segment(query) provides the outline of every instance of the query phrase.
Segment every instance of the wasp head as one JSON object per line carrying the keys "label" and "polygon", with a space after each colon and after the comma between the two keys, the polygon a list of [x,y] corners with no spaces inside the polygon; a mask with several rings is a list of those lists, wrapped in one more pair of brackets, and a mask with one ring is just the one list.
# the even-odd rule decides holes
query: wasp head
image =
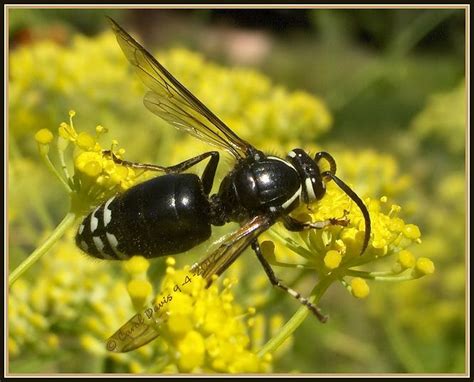
{"label": "wasp head", "polygon": [[[361,254],[365,251],[370,237],[371,229],[371,223],[369,214],[366,206],[360,198],[349,186],[336,176],[336,171],[337,167],[334,159],[328,152],[320,152],[316,153],[314,159],[309,156],[304,150],[297,148],[289,152],[287,157],[289,161],[295,168],[298,172],[302,183],[302,200],[307,204],[322,199],[326,191],[326,183],[332,180],[354,201],[361,211],[365,221],[365,235],[363,244]],[[329,170],[321,171],[318,163],[322,159],[326,160],[329,165]]]}

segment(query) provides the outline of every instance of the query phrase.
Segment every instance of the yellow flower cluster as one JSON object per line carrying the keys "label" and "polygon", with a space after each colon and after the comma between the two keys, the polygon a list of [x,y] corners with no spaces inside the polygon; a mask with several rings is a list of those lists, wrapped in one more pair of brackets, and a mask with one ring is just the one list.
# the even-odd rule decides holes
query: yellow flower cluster
{"label": "yellow flower cluster", "polygon": [[337,151],[333,153],[338,165],[338,171],[346,182],[350,182],[359,195],[384,195],[390,198],[398,197],[405,191],[411,187],[413,183],[411,176],[400,171],[399,165],[395,157],[388,154],[379,153],[373,150],[365,150],[354,152],[349,150],[345,150],[341,152]]}
{"label": "yellow flower cluster", "polygon": [[[120,141],[133,137],[130,152],[154,153],[159,142],[175,136],[175,130],[157,118],[153,118],[143,106],[142,101],[145,90],[137,77],[131,72],[127,61],[123,56],[112,32],[107,32],[97,38],[75,37],[71,46],[58,46],[51,42],[42,42],[13,51],[10,58],[10,98],[11,132],[18,139],[32,132],[55,125],[64,111],[74,105],[85,125],[92,125],[99,114],[102,125],[114,126]],[[207,61],[201,55],[182,49],[174,49],[156,54],[160,61],[182,82],[235,131],[258,145],[267,141],[270,134],[277,144],[298,138],[310,141],[329,129],[332,119],[324,101],[301,91],[291,92],[271,83],[270,79],[256,71],[240,68],[229,69]],[[159,159],[166,159],[170,151],[164,147],[158,155]],[[142,134],[134,134],[139,127]],[[45,102],[55,107],[46,107]]]}
{"label": "yellow flower cluster", "polygon": [[198,54],[179,49],[174,49],[167,54],[157,54],[164,66],[170,69],[175,76],[193,91],[200,99],[235,131],[243,137],[251,137],[253,144],[257,145],[268,140],[269,136],[277,138],[279,143],[297,139],[311,141],[329,129],[332,122],[332,118],[327,108],[322,100],[301,91],[290,92],[281,87],[274,86],[267,77],[255,71],[246,69],[228,69],[206,61]]}
{"label": "yellow flower cluster", "polygon": [[37,355],[59,352],[72,337],[83,336],[87,339],[91,332],[103,335],[110,325],[119,325],[131,312],[123,295],[127,293],[123,285],[115,280],[114,274],[117,270],[117,265],[94,261],[84,256],[72,243],[72,238],[68,235],[65,240],[59,242],[49,256],[40,260],[34,277],[30,279],[21,279],[10,288],[9,305],[9,348],[10,356],[24,355],[31,351]]}
{"label": "yellow flower cluster", "polygon": [[[174,259],[170,257],[167,261],[168,265],[160,293],[154,300],[155,314],[165,315],[167,319],[159,329],[166,345],[169,362],[166,368],[167,372],[223,372],[227,373],[248,372],[265,372],[270,370],[272,357],[269,355],[260,359],[252,349],[252,340],[248,333],[248,328],[254,325],[255,309],[251,308],[245,313],[240,306],[234,302],[234,296],[231,290],[237,281],[227,278],[222,281],[223,287],[222,291],[215,283],[206,290],[204,279],[198,276],[193,276],[188,268],[178,270],[174,268]],[[137,290],[143,288],[137,285]]]}
{"label": "yellow flower cluster", "polygon": [[[23,356],[31,353],[37,356],[63,351],[75,343],[97,359],[112,359],[117,366],[113,371],[122,371],[135,373],[148,372],[267,372],[271,370],[272,357],[268,355],[262,358],[257,357],[254,348],[263,332],[254,333],[252,329],[258,319],[264,321],[262,316],[255,314],[255,309],[251,308],[246,311],[236,304],[231,290],[233,283],[229,280],[224,280],[222,289],[216,285],[205,290],[202,278],[194,277],[185,270],[175,270],[172,265],[175,259],[168,259],[168,266],[156,304],[162,303],[163,296],[173,293],[173,299],[167,306],[169,318],[162,327],[163,333],[157,340],[130,353],[114,353],[106,351],[106,340],[113,330],[117,329],[136,311],[142,308],[153,294],[153,288],[145,275],[150,263],[140,256],[123,263],[99,262],[83,255],[73,244],[69,234],[48,256],[40,260],[37,273],[32,280],[21,279],[11,288],[9,302],[9,335],[8,346],[10,357]],[[186,285],[181,285],[187,276],[193,279]],[[272,326],[274,331],[281,327],[281,322]],[[95,371],[86,367],[83,371]],[[180,283],[180,290],[175,288]]]}
{"label": "yellow flower cluster", "polygon": [[449,92],[432,95],[423,111],[416,116],[412,123],[412,129],[416,138],[424,141],[428,140],[432,141],[435,140],[443,146],[449,152],[456,155],[464,155],[465,143],[466,111],[466,90],[464,81],[455,88]]}
{"label": "yellow flower cluster", "polygon": [[[108,130],[99,125],[95,128],[97,135],[93,136],[85,132],[77,133],[73,123],[74,111],[69,112],[70,119],[68,123],[62,122],[59,127],[56,147],[58,151],[61,166],[59,172],[52,163],[48,155],[54,138],[53,133],[47,129],[40,129],[35,136],[40,153],[48,166],[63,184],[71,197],[72,204],[71,208],[75,213],[82,214],[109,197],[130,187],[136,182],[139,175],[131,168],[116,164],[110,154],[106,153],[98,142],[99,137]],[[75,172],[70,176],[64,154],[71,144],[73,146],[74,158],[73,168]],[[116,149],[118,142],[114,140],[110,151],[117,156],[123,155],[124,149]]]}
{"label": "yellow flower cluster", "polygon": [[[415,269],[414,275],[428,275],[436,271],[436,277],[427,279],[412,285],[398,285],[389,291],[390,308],[399,311],[396,324],[400,331],[406,334],[407,338],[426,346],[438,344],[439,338],[438,333],[446,333],[450,331],[463,333],[465,306],[464,302],[465,290],[465,227],[464,221],[466,212],[464,205],[465,193],[465,176],[463,171],[457,171],[440,180],[430,191],[430,195],[423,199],[419,198],[419,207],[423,212],[424,229],[423,242],[416,252],[418,259],[409,251],[400,251],[398,261],[401,267],[409,266]],[[422,304],[424,308],[424,319],[413,319]],[[377,314],[384,307],[375,307]],[[449,354],[451,346],[444,350]],[[463,340],[464,336],[460,334],[459,341]],[[437,273],[437,269],[443,270]]]}
{"label": "yellow flower cluster", "polygon": [[[284,324],[281,316],[271,316],[268,320],[254,310],[269,306],[269,285],[264,272],[238,272],[244,259],[239,260],[228,272],[239,277],[239,299],[252,307],[246,310],[234,302],[235,281],[232,277],[206,290],[197,277],[186,283],[187,269],[177,270],[171,258],[161,289],[146,275],[150,263],[142,258],[134,258],[123,265],[97,262],[80,255],[69,237],[43,259],[33,279],[21,279],[12,287],[9,305],[10,338],[8,343],[11,356],[22,356],[30,350],[39,354],[55,354],[73,343],[108,365],[111,372],[263,372],[271,370],[276,354],[274,350],[263,357],[256,356],[268,332],[273,338]],[[207,146],[185,135],[176,146],[172,128],[148,114],[141,102],[143,87],[127,70],[127,63],[110,32],[97,39],[77,38],[72,47],[59,47],[44,43],[15,51],[11,57],[11,109],[13,138],[19,138],[25,132],[40,128],[35,137],[44,160],[61,180],[73,199],[72,208],[76,214],[84,213],[114,193],[120,192],[141,180],[142,175],[114,163],[102,150],[99,140],[105,128],[97,126],[95,135],[76,131],[71,117],[68,123],[61,124],[58,135],[47,130],[71,104],[76,106],[88,126],[99,115],[103,124],[117,128],[117,136],[128,141],[145,156],[136,159],[171,165]],[[317,221],[348,215],[348,227],[332,226],[322,230],[291,234],[278,225],[264,236],[274,241],[261,244],[264,254],[272,264],[314,270],[321,282],[338,281],[356,298],[364,298],[371,294],[369,284],[374,281],[405,281],[432,274],[435,270],[430,252],[415,256],[409,249],[410,245],[420,242],[420,228],[404,221],[401,214],[411,212],[411,206],[403,203],[403,210],[392,201],[412,186],[410,177],[399,173],[395,158],[370,151],[357,153],[332,151],[338,164],[338,175],[354,189],[367,204],[372,221],[372,234],[367,251],[359,255],[365,232],[364,220],[357,206],[333,183],[329,182],[326,196],[308,209],[304,206],[293,214],[299,219]],[[330,127],[331,117],[322,101],[301,92],[290,92],[271,84],[268,78],[250,70],[228,69],[207,62],[199,55],[178,49],[157,55],[166,67],[235,131],[258,147],[285,150],[303,145],[315,150],[309,142]],[[160,335],[157,340],[126,354],[107,352],[105,339],[132,315],[145,308],[156,291],[160,293],[153,303],[166,309],[167,319],[160,327]],[[57,138],[59,166],[52,166],[49,154]],[[66,149],[74,151],[72,167],[64,160]],[[379,270],[378,265],[394,260],[388,270]],[[114,141],[111,149],[120,157],[123,153]],[[447,180],[440,183],[440,190],[450,190]],[[460,272],[443,275],[454,280]],[[170,294],[174,298],[165,304],[163,298]],[[46,100],[54,108],[45,107]]]}
{"label": "yellow flower cluster", "polygon": [[[366,280],[385,281],[399,281],[415,279],[435,272],[432,260],[422,257],[417,259],[406,249],[414,243],[421,243],[421,233],[418,225],[406,223],[400,216],[401,207],[388,202],[389,198],[385,195],[379,199],[365,198],[371,220],[371,236],[368,247],[363,255],[360,254],[365,235],[365,221],[359,208],[335,183],[331,182],[327,184],[326,193],[322,200],[309,206],[302,206],[293,214],[298,220],[316,222],[346,216],[349,220],[348,226],[329,226],[323,229],[304,231],[299,234],[297,238],[291,237],[283,227],[279,225],[267,236],[274,239],[277,245],[276,250],[264,248],[264,253],[270,263],[275,265],[314,269],[320,278],[333,277],[339,280],[354,297],[363,298],[369,294],[369,287]],[[373,151],[360,155],[360,171],[369,177],[378,171],[380,179],[369,184],[377,191],[386,190],[386,185],[391,177],[396,177],[397,171],[396,166],[383,166],[394,162],[389,156],[377,156]],[[349,179],[356,183],[355,190],[360,191],[356,184],[368,184],[359,177],[358,172],[351,172],[356,166],[344,166],[351,157],[347,152],[338,163],[339,167]],[[373,263],[384,257],[388,258],[395,255],[399,257],[388,271],[364,270]],[[406,188],[410,181],[408,178],[391,191],[394,195]],[[296,261],[293,252],[305,258],[306,262]],[[386,172],[387,176],[380,176],[381,171]],[[352,278],[349,282],[345,278]],[[372,189],[366,193],[372,193]],[[288,252],[288,247],[292,252]]]}
{"label": "yellow flower cluster", "polygon": [[[377,316],[385,311],[398,312],[390,321],[387,339],[395,338],[392,346],[404,353],[413,349],[418,358],[415,368],[411,362],[406,362],[406,370],[411,372],[421,370],[443,371],[443,367],[439,360],[447,359],[454,365],[452,370],[464,370],[464,352],[459,350],[465,346],[466,308],[465,304],[466,272],[466,225],[466,194],[467,188],[464,157],[467,130],[465,82],[463,81],[452,89],[429,97],[425,106],[412,121],[410,141],[418,146],[410,161],[417,170],[418,182],[426,187],[416,187],[411,191],[410,200],[416,207],[415,215],[423,229],[423,243],[416,250],[417,259],[409,252],[400,251],[398,261],[401,267],[412,266],[414,276],[436,273],[436,277],[426,278],[415,283],[393,285],[371,308]],[[427,348],[439,350],[437,356],[425,353]]]}

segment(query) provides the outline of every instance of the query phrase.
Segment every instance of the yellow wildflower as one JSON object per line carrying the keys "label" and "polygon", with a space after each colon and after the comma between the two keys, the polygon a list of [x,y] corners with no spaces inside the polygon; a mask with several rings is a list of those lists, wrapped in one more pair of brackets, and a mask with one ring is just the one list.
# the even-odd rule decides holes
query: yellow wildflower
{"label": "yellow wildflower", "polygon": [[[257,357],[250,347],[251,341],[247,332],[246,324],[241,307],[235,304],[231,289],[237,281],[225,278],[222,283],[223,288],[220,292],[217,283],[206,289],[204,279],[190,273],[188,266],[180,270],[175,269],[173,265],[174,259],[167,258],[168,270],[163,280],[160,294],[154,299],[152,311],[155,317],[166,317],[157,329],[166,341],[166,351],[169,361],[168,365],[173,365],[181,372],[204,372],[212,370],[224,372],[259,372],[268,370],[270,364],[268,360]],[[255,312],[251,307],[250,313]]]}
{"label": "yellow wildflower", "polygon": [[403,269],[412,268],[415,266],[416,260],[412,253],[407,250],[403,250],[399,252],[398,257],[398,261]]}
{"label": "yellow wildflower", "polygon": [[416,269],[419,273],[421,275],[429,275],[434,273],[435,269],[434,263],[429,259],[428,258],[420,257],[416,262]]}
{"label": "yellow wildflower", "polygon": [[324,258],[324,262],[326,267],[330,269],[334,269],[338,267],[342,259],[342,258],[341,254],[337,251],[335,250],[331,250],[326,253],[326,254]]}
{"label": "yellow wildflower", "polygon": [[356,297],[361,299],[368,296],[370,290],[365,280],[361,278],[357,277],[351,280],[351,285],[350,283],[352,294]]}

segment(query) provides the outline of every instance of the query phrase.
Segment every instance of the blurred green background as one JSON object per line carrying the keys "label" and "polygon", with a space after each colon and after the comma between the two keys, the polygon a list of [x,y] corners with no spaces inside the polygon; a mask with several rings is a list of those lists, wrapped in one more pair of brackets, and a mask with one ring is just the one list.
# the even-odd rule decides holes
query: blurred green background
{"label": "blurred green background", "polygon": [[[363,372],[460,373],[465,371],[465,142],[466,117],[465,76],[465,12],[461,9],[309,10],[159,10],[9,9],[9,229],[10,270],[14,268],[33,250],[66,213],[68,200],[39,161],[33,136],[42,127],[54,131],[73,108],[77,113],[75,124],[90,132],[98,123],[109,128],[111,136],[126,144],[127,156],[133,160],[171,165],[206,148],[168,128],[142,106],[142,89],[115,44],[104,16],[110,15],[154,52],[164,52],[165,62],[174,62],[170,49],[181,48],[198,53],[209,62],[228,68],[248,68],[267,76],[254,79],[256,84],[272,83],[272,91],[304,91],[315,96],[331,118],[314,129],[294,127],[290,121],[274,133],[271,126],[260,128],[229,126],[257,146],[285,152],[287,143],[321,148],[337,154],[374,152],[393,166],[389,171],[381,160],[380,177],[410,180],[395,190],[364,190],[369,196],[380,197],[388,193],[401,205],[408,220],[421,227],[423,243],[412,251],[418,256],[429,256],[436,264],[436,273],[429,278],[405,284],[376,284],[366,300],[358,301],[332,287],[321,303],[332,318],[326,326],[308,318],[295,334],[292,347],[274,361],[274,372],[353,373]],[[36,347],[18,339],[10,350],[10,372],[108,372],[102,362],[86,363],[76,353],[85,351],[70,339]],[[225,79],[217,87],[209,77],[209,86],[216,96],[202,99],[220,116],[240,104],[241,92],[226,89]],[[269,314],[279,312],[287,320],[296,309],[292,301],[281,298],[262,309]],[[184,64],[182,68],[171,65],[167,68],[186,84],[194,80]],[[242,302],[250,292],[242,285],[235,298]],[[151,271],[160,278],[163,260],[157,260]],[[18,329],[10,316],[12,336],[28,336]],[[24,277],[33,291],[36,270]],[[190,66],[199,67],[202,58],[189,56]],[[300,290],[311,284],[307,273],[300,281]],[[205,69],[199,70],[201,84],[206,87]],[[42,326],[53,332],[61,322]],[[253,111],[237,109],[229,112],[249,114]],[[184,150],[177,150],[176,141],[183,141]]]}

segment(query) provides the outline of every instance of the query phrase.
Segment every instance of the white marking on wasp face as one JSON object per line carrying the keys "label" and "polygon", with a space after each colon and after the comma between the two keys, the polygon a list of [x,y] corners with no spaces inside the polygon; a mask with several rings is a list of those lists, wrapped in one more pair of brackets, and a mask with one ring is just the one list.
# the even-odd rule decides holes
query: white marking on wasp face
{"label": "white marking on wasp face", "polygon": [[104,207],[103,217],[104,223],[104,227],[105,227],[110,223],[112,216],[112,211],[108,208],[110,204],[115,198],[115,196],[114,196],[107,201]]}
{"label": "white marking on wasp face", "polygon": [[80,245],[83,250],[86,251],[88,250],[88,246],[86,242],[85,241],[81,241]]}
{"label": "white marking on wasp face", "polygon": [[78,232],[80,236],[81,235],[85,227],[83,223],[80,225]]}
{"label": "white marking on wasp face", "polygon": [[308,195],[309,201],[313,201],[316,200],[316,196],[314,192],[313,183],[311,178],[306,178],[305,181],[305,187],[307,195]]}
{"label": "white marking on wasp face", "polygon": [[117,256],[118,257],[124,259],[128,257],[117,249],[118,244],[119,244],[117,239],[115,235],[112,234],[107,232],[106,235],[108,241],[113,251]]}
{"label": "white marking on wasp face", "polygon": [[293,196],[284,203],[282,205],[283,208],[285,209],[289,207],[296,199],[300,197],[302,189],[301,184],[299,188],[293,195]]}
{"label": "white marking on wasp face", "polygon": [[294,158],[296,157],[296,154],[292,149],[288,154],[289,157]]}
{"label": "white marking on wasp face", "polygon": [[98,207],[97,207],[91,215],[90,228],[92,233],[97,229],[98,225],[98,220],[95,216],[96,212],[99,210],[100,206]]}

